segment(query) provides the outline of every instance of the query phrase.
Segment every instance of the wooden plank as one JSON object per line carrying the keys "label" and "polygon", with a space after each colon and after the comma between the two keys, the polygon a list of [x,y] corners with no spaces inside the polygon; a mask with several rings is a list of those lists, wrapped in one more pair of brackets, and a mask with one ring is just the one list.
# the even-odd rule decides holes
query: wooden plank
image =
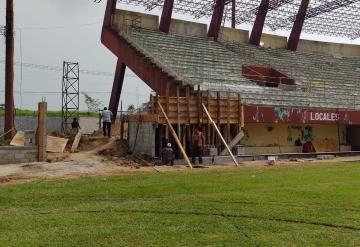
{"label": "wooden plank", "polygon": [[51,136],[47,136],[47,149],[46,147],[47,152],[58,153],[63,153],[64,150],[68,142],[68,139],[56,137]]}
{"label": "wooden plank", "polygon": [[339,150],[339,144],[337,140],[335,139],[315,139],[311,141],[314,147],[316,152],[338,152]]}
{"label": "wooden plank", "polygon": [[76,135],[74,139],[74,141],[71,148],[71,152],[76,152],[78,148],[79,142],[80,144],[81,135],[82,135],[80,131],[76,134]]}
{"label": "wooden plank", "polygon": [[238,166],[239,166],[236,159],[233,154],[229,147],[228,146],[226,142],[221,134],[221,133],[214,121],[212,119],[210,115],[207,110],[206,106],[204,104],[202,105],[205,112],[210,121],[213,125],[221,140],[225,146],[227,150],[231,156],[233,160],[235,165]]}
{"label": "wooden plank", "polygon": [[[229,149],[231,149],[244,137],[244,133],[241,129],[240,131],[231,141],[228,145]],[[224,155],[228,154],[228,153],[227,149],[224,149],[220,154],[220,155]]]}
{"label": "wooden plank", "polygon": [[21,146],[25,146],[25,133],[22,131],[18,131],[11,141],[10,144],[12,146],[16,146],[20,147]]}
{"label": "wooden plank", "polygon": [[191,117],[190,114],[190,91],[189,87],[186,87],[186,94],[187,104],[188,120],[188,124],[190,124]]}
{"label": "wooden plank", "polygon": [[158,102],[158,105],[162,113],[167,121],[167,124],[178,146],[190,168],[194,168],[193,167],[186,153],[186,152],[183,147],[176,133],[168,119],[166,114],[160,102]]}

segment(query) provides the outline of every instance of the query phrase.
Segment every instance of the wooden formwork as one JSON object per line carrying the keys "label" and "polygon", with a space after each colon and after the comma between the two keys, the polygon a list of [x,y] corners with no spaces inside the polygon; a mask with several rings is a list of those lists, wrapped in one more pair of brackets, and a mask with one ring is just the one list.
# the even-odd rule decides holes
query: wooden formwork
{"label": "wooden formwork", "polygon": [[158,102],[163,106],[171,124],[184,124],[188,125],[197,124],[209,124],[210,122],[203,111],[202,104],[204,104],[208,110],[211,116],[217,124],[237,124],[242,128],[244,125],[244,114],[243,107],[240,96],[236,99],[225,98],[211,98],[200,93],[200,96],[176,97],[169,97],[151,96],[150,103],[150,108],[149,110],[151,114],[158,115],[157,123],[161,124],[165,124],[166,120],[158,108],[157,103]]}

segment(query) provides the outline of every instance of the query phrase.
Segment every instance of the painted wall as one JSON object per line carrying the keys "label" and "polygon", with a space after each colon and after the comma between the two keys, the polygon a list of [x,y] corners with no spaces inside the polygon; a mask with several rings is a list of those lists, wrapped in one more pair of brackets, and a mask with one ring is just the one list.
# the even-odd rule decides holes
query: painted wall
{"label": "painted wall", "polygon": [[220,30],[219,39],[220,43],[222,40],[229,41],[233,41],[241,43],[248,43],[249,37],[249,31],[245,30],[236,29],[227,27],[221,27]]}
{"label": "painted wall", "polygon": [[261,43],[263,43],[263,47],[276,49],[281,48],[286,48],[287,46],[287,37],[274,35],[268,34],[263,33],[261,39]]}
{"label": "painted wall", "polygon": [[134,25],[136,26],[141,25],[139,26],[146,29],[157,30],[158,30],[159,22],[159,17],[155,15],[146,14],[142,13],[129,11],[121,10],[116,10],[116,12],[112,20],[112,25],[118,28],[121,28],[124,24],[127,26]]}
{"label": "painted wall", "polygon": [[205,24],[198,23],[181,20],[176,19],[172,19],[171,21],[170,28],[170,33],[176,33],[194,36],[206,37],[207,35],[207,25]]}
{"label": "painted wall", "polygon": [[298,47],[298,51],[307,52],[314,52],[326,54],[335,56],[336,57],[347,57],[360,56],[360,45],[353,45],[347,44],[333,43],[316,41],[306,40],[300,40]]}
{"label": "painted wall", "polygon": [[[252,123],[245,125],[245,136],[240,143],[245,145],[245,154],[256,154],[279,153],[297,153],[302,152],[302,147],[295,146],[295,141],[300,137],[301,142],[326,139],[336,141],[338,144],[338,128],[336,124],[332,125],[305,125],[301,124],[297,125],[279,124],[257,124]],[[346,143],[346,125],[339,125],[340,143]]]}

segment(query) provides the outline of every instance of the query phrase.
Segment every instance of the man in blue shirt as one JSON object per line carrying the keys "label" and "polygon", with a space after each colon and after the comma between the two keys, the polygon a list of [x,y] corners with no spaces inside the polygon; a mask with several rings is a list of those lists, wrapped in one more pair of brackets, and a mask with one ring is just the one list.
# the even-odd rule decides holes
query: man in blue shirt
{"label": "man in blue shirt", "polygon": [[110,111],[105,107],[103,111],[102,111],[100,115],[103,123],[103,133],[104,137],[108,136],[110,139],[111,135],[111,124],[113,115],[111,111]]}

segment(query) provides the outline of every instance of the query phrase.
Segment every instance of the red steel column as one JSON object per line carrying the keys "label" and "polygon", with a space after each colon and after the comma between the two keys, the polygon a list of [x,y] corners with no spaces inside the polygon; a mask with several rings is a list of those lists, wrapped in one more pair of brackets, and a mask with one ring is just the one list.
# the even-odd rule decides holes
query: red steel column
{"label": "red steel column", "polygon": [[170,27],[172,15],[174,3],[174,0],[165,0],[163,8],[159,29],[161,32],[168,33],[170,29]]}
{"label": "red steel column", "polygon": [[118,59],[113,85],[111,96],[109,104],[109,109],[113,114],[113,120],[115,121],[118,109],[120,98],[121,93],[124,79],[126,69],[126,65],[119,60],[121,59]]}
{"label": "red steel column", "polygon": [[306,17],[307,11],[309,4],[310,0],[302,0],[300,7],[293,26],[291,33],[288,40],[287,47],[288,50],[296,51],[300,38],[300,37],[305,19]]}
{"label": "red steel column", "polygon": [[6,60],[5,83],[5,125],[4,129],[5,133],[10,132],[6,135],[6,139],[12,138],[12,131],[11,131],[14,127],[14,96],[13,92],[14,88],[13,82],[14,84],[14,40],[13,36],[14,28],[14,17],[13,4],[13,0],[7,0],[6,3]]}
{"label": "red steel column", "polygon": [[234,28],[236,27],[236,0],[232,0],[232,20],[231,27]]}
{"label": "red steel column", "polygon": [[225,4],[225,0],[216,0],[214,10],[208,32],[208,37],[213,37],[215,41],[216,39],[217,41],[218,37],[222,21],[223,17]]}
{"label": "red steel column", "polygon": [[265,21],[269,6],[269,0],[262,0],[259,7],[255,22],[251,34],[249,41],[249,43],[254,45],[259,46],[261,39],[263,29]]}
{"label": "red steel column", "polygon": [[109,27],[111,26],[112,16],[114,13],[115,15],[116,7],[117,0],[107,0],[107,3],[104,17],[103,26],[104,27]]}

